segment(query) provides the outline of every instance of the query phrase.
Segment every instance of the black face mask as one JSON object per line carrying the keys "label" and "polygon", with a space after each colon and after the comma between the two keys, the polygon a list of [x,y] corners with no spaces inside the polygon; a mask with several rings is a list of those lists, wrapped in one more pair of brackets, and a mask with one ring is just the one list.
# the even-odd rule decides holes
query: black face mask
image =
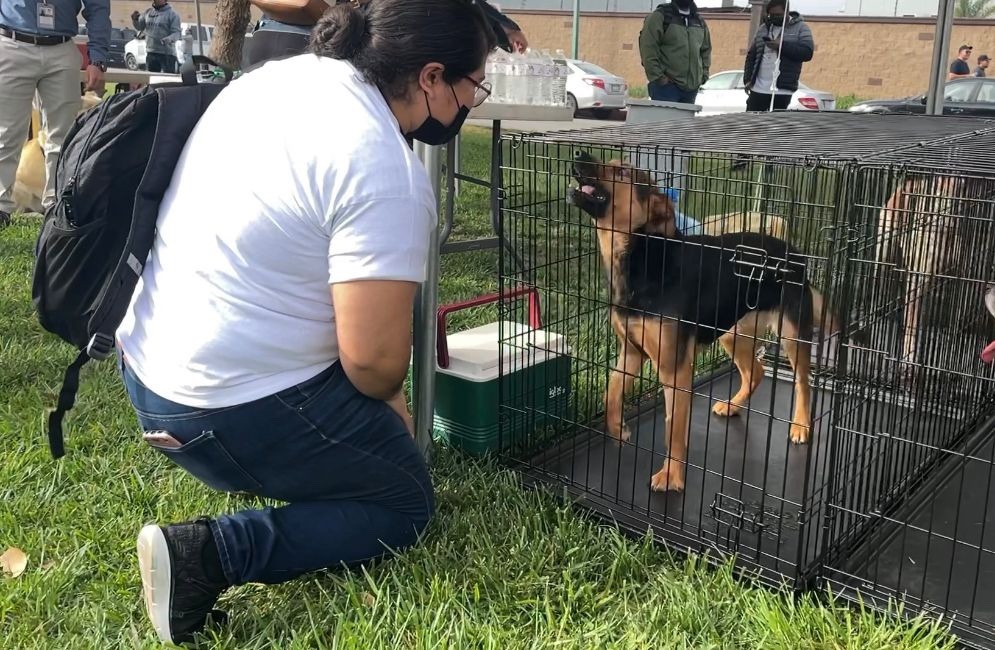
{"label": "black face mask", "polygon": [[427,94],[425,95],[429,116],[419,127],[406,135],[428,145],[433,146],[446,144],[457,135],[470,112],[469,107],[460,105],[459,100],[455,93],[455,90],[451,88],[459,109],[452,123],[446,126],[432,116]]}
{"label": "black face mask", "polygon": [[768,25],[775,26],[783,26],[784,22],[784,15],[779,15],[777,16],[768,16],[767,21]]}

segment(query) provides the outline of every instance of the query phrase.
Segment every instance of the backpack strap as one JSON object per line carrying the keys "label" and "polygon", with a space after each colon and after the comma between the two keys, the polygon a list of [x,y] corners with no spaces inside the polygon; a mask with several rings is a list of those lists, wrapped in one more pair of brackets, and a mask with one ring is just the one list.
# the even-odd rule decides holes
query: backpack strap
{"label": "backpack strap", "polygon": [[663,33],[666,34],[667,32],[667,28],[670,27],[670,23],[674,22],[674,16],[667,9],[667,5],[657,5],[655,11],[658,11],[663,18]]}
{"label": "backpack strap", "polygon": [[79,386],[80,370],[91,359],[86,348],[80,350],[76,358],[67,368],[65,372],[56,407],[48,415],[48,438],[50,450],[53,458],[58,459],[65,455],[64,442],[64,436],[62,424],[65,415],[74,405]]}

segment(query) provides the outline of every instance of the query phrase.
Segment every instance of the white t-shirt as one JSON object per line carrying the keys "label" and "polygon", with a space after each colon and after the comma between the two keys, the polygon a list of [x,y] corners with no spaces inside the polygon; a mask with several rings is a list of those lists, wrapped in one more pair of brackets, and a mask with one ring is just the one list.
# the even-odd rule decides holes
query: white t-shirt
{"label": "white t-shirt", "polygon": [[338,357],[330,283],[364,279],[423,282],[430,235],[437,218],[436,200],[424,166],[407,145],[383,96],[347,62],[307,54],[269,63],[230,84],[206,110],[186,144],[160,208],[154,248],[117,336],[130,368],[147,387],[166,399],[192,407],[221,408],[261,398],[305,381],[330,366]]}
{"label": "white t-shirt", "polygon": [[[792,91],[776,88],[775,70],[775,65],[777,57],[777,51],[764,46],[760,67],[753,85],[753,90],[760,94],[793,95]],[[769,32],[772,40],[779,44],[781,27],[771,27]],[[772,94],[771,87],[774,83],[775,88]]]}

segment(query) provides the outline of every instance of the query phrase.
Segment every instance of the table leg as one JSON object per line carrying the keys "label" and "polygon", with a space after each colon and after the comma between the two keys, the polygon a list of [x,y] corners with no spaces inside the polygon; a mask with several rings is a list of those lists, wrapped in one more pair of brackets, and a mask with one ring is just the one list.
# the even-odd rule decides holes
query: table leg
{"label": "table leg", "polygon": [[443,212],[445,217],[440,238],[440,245],[444,245],[448,240],[454,225],[454,212],[455,208],[456,186],[456,171],[455,166],[458,135],[456,138],[446,145],[446,178],[445,201]]}

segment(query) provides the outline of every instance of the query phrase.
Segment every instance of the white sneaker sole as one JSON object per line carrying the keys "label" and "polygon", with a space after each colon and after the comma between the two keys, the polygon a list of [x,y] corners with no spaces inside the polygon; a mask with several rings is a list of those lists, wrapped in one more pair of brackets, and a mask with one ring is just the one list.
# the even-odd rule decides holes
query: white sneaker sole
{"label": "white sneaker sole", "polygon": [[169,619],[171,596],[171,567],[166,539],[161,529],[156,525],[147,525],[140,531],[137,541],[137,552],[147,613],[160,640],[165,643],[172,643]]}

